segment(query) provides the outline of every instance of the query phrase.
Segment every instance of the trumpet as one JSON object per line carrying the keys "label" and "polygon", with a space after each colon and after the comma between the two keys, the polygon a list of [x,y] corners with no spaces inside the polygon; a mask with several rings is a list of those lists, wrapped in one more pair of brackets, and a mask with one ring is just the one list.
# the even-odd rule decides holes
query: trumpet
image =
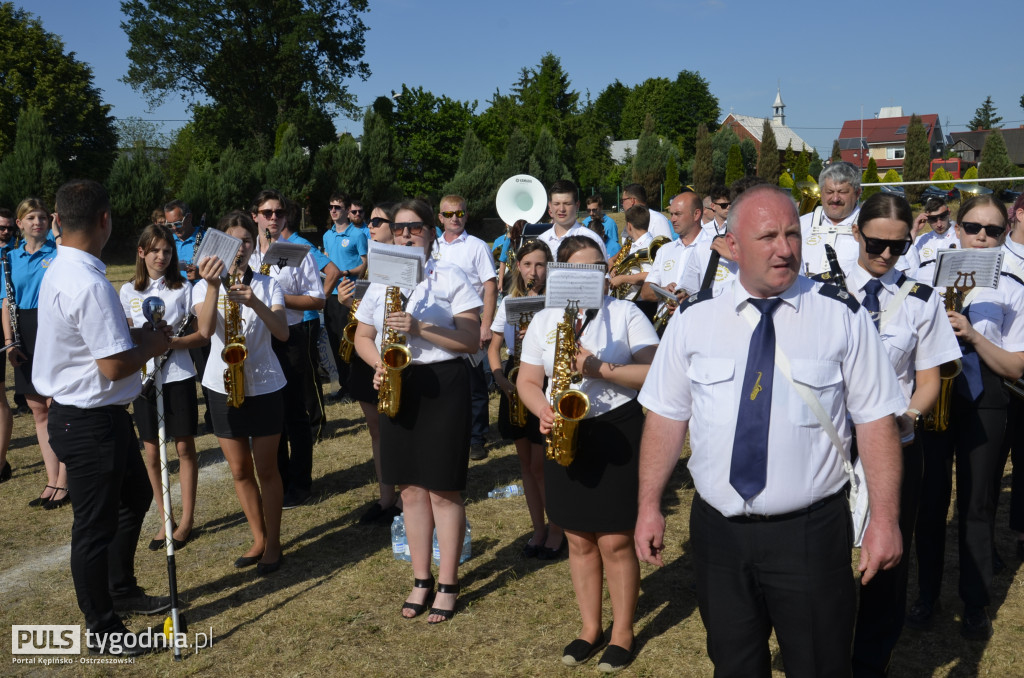
{"label": "trumpet", "polygon": [[576,451],[576,441],[579,422],[588,414],[590,407],[589,397],[581,391],[572,389],[571,384],[582,382],[582,375],[574,369],[575,362],[579,349],[578,340],[575,334],[574,323],[579,311],[577,303],[571,301],[566,308],[564,316],[557,326],[556,332],[554,364],[551,382],[551,405],[554,411],[554,420],[551,431],[547,438],[547,447],[546,456],[563,466],[569,466],[574,459]]}
{"label": "trumpet", "polygon": [[397,286],[391,286],[386,289],[384,314],[385,324],[383,333],[382,348],[380,354],[381,362],[385,367],[378,394],[378,412],[393,417],[397,416],[400,407],[402,378],[402,372],[411,362],[411,352],[406,343],[406,337],[396,330],[386,325],[387,316],[401,309],[402,305],[400,290]]}

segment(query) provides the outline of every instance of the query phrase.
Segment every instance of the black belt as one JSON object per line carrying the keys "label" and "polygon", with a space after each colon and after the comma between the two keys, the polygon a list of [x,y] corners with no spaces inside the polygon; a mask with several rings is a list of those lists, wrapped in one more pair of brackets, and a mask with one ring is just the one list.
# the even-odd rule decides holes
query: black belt
{"label": "black belt", "polygon": [[[781,514],[765,515],[722,516],[727,520],[736,523],[748,523],[777,522],[791,519],[815,512],[841,498],[845,499],[848,495],[849,483],[847,483],[840,491],[830,496],[817,501],[803,508]],[[696,498],[713,510],[718,511],[697,494]]]}
{"label": "black belt", "polygon": [[73,405],[63,404],[55,400],[54,399],[53,404],[63,408],[75,409],[86,413],[93,412],[111,412],[115,413],[125,411],[129,408],[130,404],[117,404],[84,408]]}

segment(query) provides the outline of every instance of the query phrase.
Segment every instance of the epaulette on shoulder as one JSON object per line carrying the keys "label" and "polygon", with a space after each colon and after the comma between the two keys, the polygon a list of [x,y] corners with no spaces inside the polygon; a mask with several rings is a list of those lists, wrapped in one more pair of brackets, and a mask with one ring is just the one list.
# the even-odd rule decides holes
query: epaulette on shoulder
{"label": "epaulette on shoulder", "polygon": [[850,293],[836,285],[832,284],[823,284],[818,288],[818,293],[822,295],[836,300],[846,304],[851,311],[855,313],[859,310],[860,305],[856,299]]}
{"label": "epaulette on shoulder", "polygon": [[933,264],[938,260],[934,259],[928,259],[930,260],[921,261],[918,268],[923,267],[932,264]]}
{"label": "epaulette on shoulder", "polygon": [[[915,297],[923,301],[928,301],[933,291],[932,287],[924,283],[916,282],[909,292],[909,296]],[[902,274],[896,282],[897,286],[901,287],[907,280],[906,275]]]}
{"label": "epaulette on shoulder", "polygon": [[832,277],[831,272],[827,271],[811,276],[810,275],[810,279],[816,282],[823,282],[827,283],[832,281]]}
{"label": "epaulette on shoulder", "polygon": [[1014,274],[1006,271],[1001,271],[1000,275],[1007,277],[1011,279],[1024,286],[1024,281],[1021,280],[1021,278]]}
{"label": "epaulette on shoulder", "polygon": [[690,296],[680,304],[677,311],[679,314],[683,313],[686,309],[700,302],[712,299],[714,295],[713,293],[713,289],[707,289]]}

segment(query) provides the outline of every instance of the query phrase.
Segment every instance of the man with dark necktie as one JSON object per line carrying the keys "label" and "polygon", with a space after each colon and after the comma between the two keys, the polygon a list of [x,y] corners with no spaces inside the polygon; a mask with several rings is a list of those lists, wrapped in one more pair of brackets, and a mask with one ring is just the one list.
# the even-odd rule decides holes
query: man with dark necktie
{"label": "man with dark necktie", "polygon": [[696,491],[691,510],[690,533],[701,616],[707,630],[709,654],[718,675],[771,676],[768,636],[775,629],[788,676],[849,675],[856,591],[849,561],[852,537],[846,464],[851,444],[850,420],[856,429],[873,509],[859,563],[863,583],[899,562],[902,548],[897,520],[901,468],[900,443],[893,414],[904,412],[907,404],[870,317],[847,292],[800,277],[801,233],[795,203],[775,187],[759,186],[742,193],[730,210],[728,246],[739,276],[715,298],[708,290],[681,304],[677,321],[670,323],[638,400],[649,409],[641,448],[636,546],[639,558],[661,566],[665,522],[660,510],[661,497],[689,430],[692,454],[688,465]]}

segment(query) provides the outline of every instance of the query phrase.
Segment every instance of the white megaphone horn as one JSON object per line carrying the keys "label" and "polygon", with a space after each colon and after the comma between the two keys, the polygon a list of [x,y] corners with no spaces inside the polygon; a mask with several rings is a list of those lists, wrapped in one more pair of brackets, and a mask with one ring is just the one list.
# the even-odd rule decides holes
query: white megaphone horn
{"label": "white megaphone horn", "polygon": [[499,216],[506,225],[510,226],[523,219],[529,224],[536,223],[545,214],[547,198],[546,190],[539,180],[529,175],[521,174],[509,178],[503,182],[496,195],[496,209]]}

